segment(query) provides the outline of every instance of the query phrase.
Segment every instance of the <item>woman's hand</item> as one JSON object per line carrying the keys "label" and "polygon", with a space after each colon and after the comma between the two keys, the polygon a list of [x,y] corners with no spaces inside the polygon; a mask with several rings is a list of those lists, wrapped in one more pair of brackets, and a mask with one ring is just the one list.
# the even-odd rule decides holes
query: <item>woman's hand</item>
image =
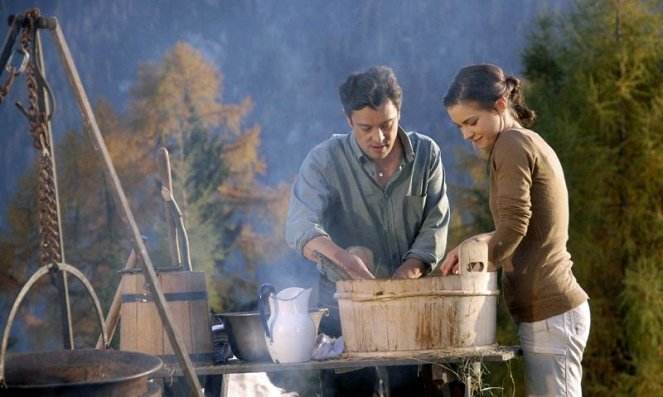
{"label": "woman's hand", "polygon": [[[445,276],[449,274],[459,274],[460,269],[459,266],[459,247],[464,244],[468,242],[477,242],[483,244],[487,244],[492,236],[493,233],[485,233],[473,236],[467,239],[462,243],[448,253],[440,267],[441,274]],[[494,271],[495,267],[492,263],[488,262],[487,267],[488,271]]]}
{"label": "woman's hand", "polygon": [[440,267],[440,271],[444,277],[450,274],[458,274],[459,270],[459,258],[458,254],[459,246],[448,252]]}

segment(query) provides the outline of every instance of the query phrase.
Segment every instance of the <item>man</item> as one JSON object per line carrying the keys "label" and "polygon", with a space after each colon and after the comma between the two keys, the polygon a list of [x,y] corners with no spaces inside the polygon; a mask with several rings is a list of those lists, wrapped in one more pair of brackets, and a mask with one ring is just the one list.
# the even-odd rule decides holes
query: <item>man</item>
{"label": "man", "polygon": [[[352,131],[348,134],[334,135],[311,150],[303,162],[292,190],[285,231],[287,244],[310,260],[320,264],[323,258],[335,263],[353,279],[378,278],[417,278],[431,272],[444,255],[450,214],[446,192],[445,175],[438,146],[429,138],[415,132],[406,133],[399,125],[402,100],[402,92],[392,68],[377,66],[350,75],[339,91],[346,119]],[[321,373],[323,392],[333,382],[336,395],[372,395],[375,370],[365,369],[347,374],[331,377],[328,371]],[[322,265],[320,283],[320,303],[330,309],[330,316],[323,320],[321,331],[332,336],[339,336],[341,331],[337,304],[333,298],[337,273]],[[389,381],[393,397],[400,390],[414,396],[412,387],[422,387],[416,380],[416,367],[389,367]],[[373,255],[360,255],[351,247],[362,247]]]}

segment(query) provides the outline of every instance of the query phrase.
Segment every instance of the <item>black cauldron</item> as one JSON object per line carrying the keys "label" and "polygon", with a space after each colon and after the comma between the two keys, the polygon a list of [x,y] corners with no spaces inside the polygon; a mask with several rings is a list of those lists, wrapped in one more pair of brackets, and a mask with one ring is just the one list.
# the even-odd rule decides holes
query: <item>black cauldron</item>
{"label": "black cauldron", "polygon": [[45,352],[13,354],[7,356],[5,367],[5,380],[6,388],[0,387],[0,396],[49,396],[106,396],[137,397],[147,395],[150,389],[148,379],[149,375],[161,368],[163,362],[158,357],[136,352],[105,350],[82,349]]}

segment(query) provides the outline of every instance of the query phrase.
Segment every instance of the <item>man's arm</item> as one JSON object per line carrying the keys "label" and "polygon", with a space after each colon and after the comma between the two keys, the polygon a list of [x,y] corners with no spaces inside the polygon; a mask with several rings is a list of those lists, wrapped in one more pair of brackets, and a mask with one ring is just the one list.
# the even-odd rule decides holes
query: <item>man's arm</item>
{"label": "man's arm", "polygon": [[302,163],[299,173],[293,183],[285,225],[285,239],[289,246],[300,254],[304,255],[304,246],[312,239],[322,236],[329,237],[322,224],[321,216],[324,210],[328,205],[331,192],[322,172],[325,166],[323,159],[324,153],[315,147],[306,157]]}
{"label": "man's arm", "polygon": [[[437,264],[443,257],[446,247],[447,236],[450,219],[450,209],[446,191],[445,173],[438,148],[434,146],[431,154],[434,158],[426,185],[426,206],[424,210],[424,219],[416,239],[406,254],[405,259],[401,267],[406,267],[402,270],[398,268],[393,275],[400,277],[404,274],[415,275],[420,273],[416,270],[410,272],[410,268],[420,268],[421,275],[428,273],[434,269]],[[416,259],[423,265],[423,270],[417,263],[412,261]]]}
{"label": "man's arm", "polygon": [[324,163],[324,153],[316,147],[306,158],[303,162],[298,176],[294,183],[290,199],[285,228],[285,234],[286,240],[291,247],[308,259],[315,263],[320,262],[313,253],[317,251],[326,256],[338,264],[353,278],[374,278],[362,260],[334,243],[322,225],[322,215],[329,202],[332,192],[325,179],[323,170],[328,169]]}

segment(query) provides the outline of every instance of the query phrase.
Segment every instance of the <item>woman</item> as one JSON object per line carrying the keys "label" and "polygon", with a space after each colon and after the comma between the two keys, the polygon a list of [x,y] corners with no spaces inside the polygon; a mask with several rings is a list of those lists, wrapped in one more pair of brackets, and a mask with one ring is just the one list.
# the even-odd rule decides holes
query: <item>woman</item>
{"label": "woman", "polygon": [[[465,140],[469,140],[479,149],[489,151],[490,196],[489,203],[495,226],[494,232],[471,237],[488,243],[489,265],[503,268],[502,281],[504,295],[510,314],[518,326],[518,335],[523,352],[527,392],[528,396],[581,396],[582,357],[589,333],[590,317],[587,295],[573,276],[571,256],[565,247],[568,236],[568,196],[561,164],[552,148],[535,132],[526,128],[534,123],[536,114],[524,105],[519,80],[512,76],[506,77],[499,67],[491,65],[471,65],[461,69],[453,80],[443,101],[450,118],[459,128]],[[448,253],[440,268],[444,275],[458,271],[458,247]]]}

